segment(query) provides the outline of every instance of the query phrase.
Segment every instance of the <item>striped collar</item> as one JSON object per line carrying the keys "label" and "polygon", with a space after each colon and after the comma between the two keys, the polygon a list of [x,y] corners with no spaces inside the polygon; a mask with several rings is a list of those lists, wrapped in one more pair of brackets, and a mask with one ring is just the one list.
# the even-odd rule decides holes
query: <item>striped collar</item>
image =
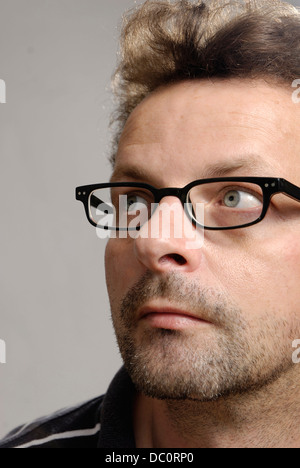
{"label": "striped collar", "polygon": [[18,428],[10,433],[0,444],[0,448],[135,448],[135,441],[132,420],[132,404],[135,390],[132,381],[123,366],[113,379],[106,394],[78,406],[61,411]]}

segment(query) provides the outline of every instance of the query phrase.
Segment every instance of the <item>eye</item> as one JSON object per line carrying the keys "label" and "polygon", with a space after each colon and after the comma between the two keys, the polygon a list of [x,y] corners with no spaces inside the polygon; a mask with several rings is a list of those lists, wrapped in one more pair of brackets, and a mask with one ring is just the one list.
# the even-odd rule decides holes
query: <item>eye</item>
{"label": "eye", "polygon": [[148,207],[148,203],[146,199],[141,196],[133,194],[131,195],[127,195],[127,211],[130,215],[131,212],[136,213],[137,210],[141,210],[143,207],[144,206]]}
{"label": "eye", "polygon": [[260,199],[254,195],[246,191],[238,190],[229,190],[223,198],[223,203],[225,207],[232,208],[238,208],[242,210],[245,210],[254,208],[261,207],[262,203]]}

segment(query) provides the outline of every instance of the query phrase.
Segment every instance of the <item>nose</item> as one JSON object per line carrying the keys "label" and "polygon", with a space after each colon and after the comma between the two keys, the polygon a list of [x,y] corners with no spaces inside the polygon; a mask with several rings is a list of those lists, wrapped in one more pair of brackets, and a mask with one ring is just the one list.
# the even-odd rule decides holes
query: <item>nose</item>
{"label": "nose", "polygon": [[147,269],[157,272],[166,272],[170,270],[179,270],[182,272],[191,272],[196,270],[201,263],[204,237],[204,231],[194,227],[186,215],[179,199],[171,196],[170,196],[163,199],[147,223],[139,231],[134,241],[134,253],[137,258]]}

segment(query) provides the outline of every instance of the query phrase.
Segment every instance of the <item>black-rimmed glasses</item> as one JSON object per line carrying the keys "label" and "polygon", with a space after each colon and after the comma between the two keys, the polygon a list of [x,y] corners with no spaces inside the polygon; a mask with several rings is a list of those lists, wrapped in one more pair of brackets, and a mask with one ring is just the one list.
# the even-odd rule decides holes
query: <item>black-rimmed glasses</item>
{"label": "black-rimmed glasses", "polygon": [[178,198],[181,202],[186,214],[194,226],[210,230],[230,230],[248,227],[256,224],[263,220],[269,207],[271,199],[275,194],[282,193],[300,202],[300,188],[281,178],[240,177],[195,180],[183,188],[164,188],[158,189],[150,185],[142,183],[106,183],[76,187],[76,199],[83,203],[88,220],[93,226],[108,230],[121,231],[137,231],[149,220],[164,198],[170,196]]}

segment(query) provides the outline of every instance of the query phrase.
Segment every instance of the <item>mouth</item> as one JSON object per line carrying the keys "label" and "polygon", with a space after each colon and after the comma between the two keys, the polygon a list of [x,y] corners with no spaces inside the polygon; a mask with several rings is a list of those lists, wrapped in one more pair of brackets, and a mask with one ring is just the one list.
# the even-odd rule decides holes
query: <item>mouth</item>
{"label": "mouth", "polygon": [[139,312],[139,320],[153,328],[159,328],[173,330],[179,330],[194,327],[199,327],[208,326],[212,325],[212,323],[202,319],[202,318],[188,311],[171,307],[155,306],[157,307],[147,306],[142,308]]}

